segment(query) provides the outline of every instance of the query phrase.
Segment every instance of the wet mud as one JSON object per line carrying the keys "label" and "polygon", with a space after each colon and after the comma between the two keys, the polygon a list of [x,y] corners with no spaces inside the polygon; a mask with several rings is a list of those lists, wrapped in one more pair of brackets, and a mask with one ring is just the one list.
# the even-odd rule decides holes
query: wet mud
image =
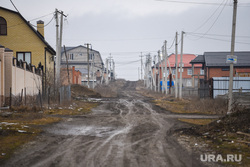
{"label": "wet mud", "polygon": [[181,127],[181,123],[175,119],[186,115],[175,115],[168,112],[157,111],[153,105],[144,97],[135,92],[136,82],[127,82],[117,98],[107,99],[99,99],[103,103],[93,110],[90,114],[82,116],[67,117],[64,121],[45,128],[44,132],[38,137],[36,141],[27,144],[12,157],[4,166],[16,166],[27,167],[31,166],[38,167],[48,167],[52,166],[59,167],[115,167],[164,167],[168,166],[175,167],[186,167],[205,166],[194,155],[178,144],[177,140],[170,135],[169,131],[177,125]]}

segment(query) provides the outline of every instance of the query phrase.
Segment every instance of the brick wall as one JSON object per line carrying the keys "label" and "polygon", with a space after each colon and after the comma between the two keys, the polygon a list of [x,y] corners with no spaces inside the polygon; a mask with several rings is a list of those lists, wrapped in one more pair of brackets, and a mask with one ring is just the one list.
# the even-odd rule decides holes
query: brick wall
{"label": "brick wall", "polygon": [[[214,77],[229,77],[230,73],[229,75],[229,71],[230,70],[227,71],[221,70],[226,68],[208,68],[208,79]],[[235,69],[234,67],[234,77],[235,75],[236,67]],[[229,69],[229,66],[228,68]]]}
{"label": "brick wall", "polygon": [[[80,71],[76,71],[74,65],[72,68],[68,68],[68,69],[67,71],[67,68],[61,68],[61,81],[62,85],[77,84],[81,85],[81,75],[82,75]],[[68,71],[69,69],[69,74],[68,76]],[[70,80],[70,84],[69,82],[68,80]]]}

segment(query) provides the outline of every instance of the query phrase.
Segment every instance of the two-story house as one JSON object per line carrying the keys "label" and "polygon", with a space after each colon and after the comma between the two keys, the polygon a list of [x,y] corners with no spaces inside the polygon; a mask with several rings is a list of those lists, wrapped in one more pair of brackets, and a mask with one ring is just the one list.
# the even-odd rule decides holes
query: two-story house
{"label": "two-story house", "polygon": [[6,8],[0,7],[0,43],[4,46],[13,50],[13,56],[20,60],[27,62],[27,64],[32,64],[36,66],[39,64],[43,67],[43,71],[46,80],[46,75],[53,75],[49,78],[53,78],[54,64],[54,56],[56,53],[54,49],[45,41],[44,34],[44,22],[40,20],[37,23],[37,29],[33,28],[33,27],[20,13]]}
{"label": "two-story house", "polygon": [[[199,65],[197,64],[202,65],[202,69],[204,69],[204,74],[205,80],[209,80],[210,78],[217,77],[229,77],[230,67],[230,63],[229,65],[226,61],[227,59],[227,55],[230,55],[230,52],[204,52],[204,54],[200,55],[190,62],[192,64]],[[246,77],[250,76],[250,52],[248,51],[237,51],[233,54],[237,56],[237,62],[234,66],[233,76],[235,77],[237,76]]]}
{"label": "two-story house", "polygon": [[[198,64],[196,64],[192,67],[191,63],[189,62],[196,58],[196,55],[192,54],[183,54],[182,63],[182,76],[183,86],[186,87],[190,87],[196,85],[197,87],[198,83],[198,79],[196,78],[192,78],[193,74],[200,75],[202,75],[199,77],[203,77],[204,71],[202,68],[202,65]],[[178,63],[177,71],[176,69],[175,62],[175,58],[176,58],[175,54],[172,54],[168,56],[168,59],[166,63],[167,67],[167,76],[169,81],[169,75],[171,71],[173,81],[175,80],[176,72],[178,72],[178,81],[180,78],[180,65],[181,67],[180,59],[180,55],[179,53],[177,57]],[[159,67],[160,67],[160,80],[162,80],[162,78],[164,78],[165,74],[164,72],[165,67],[165,63],[166,62],[162,61]],[[162,71],[161,70],[163,67],[163,74]],[[162,73],[163,75],[163,77],[162,77]]]}
{"label": "two-story house", "polygon": [[81,80],[82,78],[82,85],[86,85],[88,81],[88,75],[89,77],[89,82],[99,82],[101,79],[104,66],[103,61],[101,55],[98,51],[91,49],[89,49],[89,62],[88,59],[88,52],[87,47],[80,45],[79,46],[73,47],[68,47],[62,48],[61,59],[61,68],[65,68],[67,65],[72,68],[74,65],[75,69],[80,71],[82,75]]}

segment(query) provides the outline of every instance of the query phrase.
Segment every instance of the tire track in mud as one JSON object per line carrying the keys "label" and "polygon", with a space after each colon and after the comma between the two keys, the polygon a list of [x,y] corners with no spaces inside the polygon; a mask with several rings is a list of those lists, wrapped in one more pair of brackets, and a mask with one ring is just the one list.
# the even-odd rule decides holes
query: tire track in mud
{"label": "tire track in mud", "polygon": [[150,103],[145,102],[145,98],[135,92],[135,82],[127,82],[122,92],[120,92],[120,98],[106,102],[94,109],[92,113],[86,116],[73,117],[64,122],[59,123],[47,129],[46,131],[34,145],[22,150],[5,165],[10,166],[31,166],[42,167],[47,166],[66,167],[70,166],[83,167],[106,167],[117,166],[125,167],[129,166],[138,167],[156,167],[175,166],[179,167],[186,166],[203,166],[199,162],[192,160],[192,156],[175,141],[172,137],[167,135],[168,130],[173,127],[176,122],[165,113],[159,113],[153,109]]}

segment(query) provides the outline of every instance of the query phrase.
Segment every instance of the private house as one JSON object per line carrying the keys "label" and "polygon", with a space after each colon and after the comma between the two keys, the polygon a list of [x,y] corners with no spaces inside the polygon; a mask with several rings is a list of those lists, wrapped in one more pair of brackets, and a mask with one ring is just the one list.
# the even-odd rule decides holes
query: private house
{"label": "private house", "polygon": [[37,29],[33,28],[33,27],[20,13],[6,8],[0,7],[0,41],[1,45],[5,46],[13,50],[13,56],[19,60],[25,61],[28,64],[38,65],[43,66],[43,71],[45,75],[45,80],[47,75],[51,74],[53,79],[54,63],[54,56],[56,53],[54,49],[45,41],[44,34],[44,22],[40,20],[37,23]]}
{"label": "private house", "polygon": [[[202,65],[202,69],[204,69],[204,79],[207,80],[214,77],[229,77],[230,66],[227,62],[226,64],[227,56],[228,55],[230,55],[230,52],[204,52],[204,54],[202,55],[197,56],[195,59],[190,62],[190,64],[195,65]],[[238,63],[234,64],[234,69],[233,73],[234,77],[249,77],[250,75],[250,51],[244,52],[236,52],[233,54],[237,56],[237,62]]]}
{"label": "private house", "polygon": [[102,75],[104,66],[102,58],[99,52],[95,50],[91,49],[89,49],[89,63],[88,60],[87,47],[80,45],[79,46],[73,47],[65,47],[65,51],[63,46],[63,49],[62,47],[61,60],[61,68],[65,68],[68,64],[68,67],[72,68],[74,66],[76,71],[80,71],[81,73],[81,81],[83,85],[87,85],[88,77],[88,72],[89,74],[89,82],[91,83],[96,82],[100,82],[102,78]]}
{"label": "private house", "polygon": [[[27,96],[25,95],[33,96],[39,94],[42,90],[42,69],[38,67],[38,68],[32,65],[20,60],[20,61],[13,57],[13,51],[1,45],[0,46],[0,107],[3,106],[10,105],[10,96],[18,96],[22,94],[22,95]],[[15,98],[12,98],[12,102],[13,100]]]}
{"label": "private house", "polygon": [[71,67],[62,68],[60,69],[61,71],[60,73],[61,77],[62,85],[77,84],[81,85],[81,75],[82,75],[80,71],[79,70],[75,70],[75,66],[73,66]]}
{"label": "private house", "polygon": [[[197,86],[198,84],[198,79],[192,77],[193,74],[198,76],[199,74],[201,79],[203,76],[202,76],[204,72],[202,68],[202,65],[198,64],[196,64],[192,67],[191,63],[189,62],[196,58],[196,55],[192,54],[183,54],[182,67],[182,71],[183,85],[184,87],[188,87]],[[173,80],[174,80],[176,72],[175,61],[175,54],[172,54],[168,56],[167,69],[167,73],[168,79],[169,81],[169,71],[171,71],[172,76]],[[178,61],[178,66],[177,70],[178,74],[178,79],[180,79],[180,57],[181,57],[179,53],[177,57]],[[160,80],[162,80],[162,75],[161,68],[162,66],[164,70],[165,64],[163,61],[160,66]],[[163,76],[165,76],[165,74],[163,71]],[[193,71],[194,69],[194,73]]]}

